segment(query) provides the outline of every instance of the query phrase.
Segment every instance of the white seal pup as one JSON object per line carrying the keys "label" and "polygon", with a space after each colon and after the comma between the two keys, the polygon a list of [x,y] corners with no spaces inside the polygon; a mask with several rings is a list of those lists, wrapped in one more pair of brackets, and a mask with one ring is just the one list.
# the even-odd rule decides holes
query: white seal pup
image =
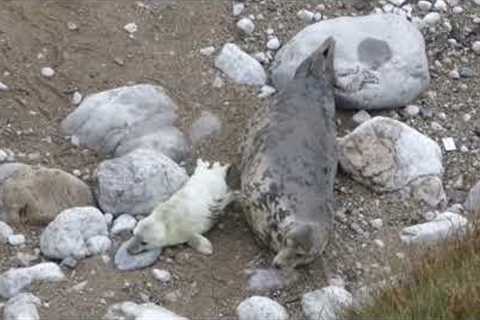
{"label": "white seal pup", "polygon": [[334,183],[337,170],[335,108],[334,95],[334,77],[333,60],[335,41],[330,37],[308,58],[299,66],[294,77],[284,90],[277,95],[271,103],[261,110],[253,117],[242,154],[242,205],[248,222],[259,240],[277,252],[273,262],[274,266],[291,269],[309,263],[322,253],[328,241],[332,230],[335,206]]}
{"label": "white seal pup", "polygon": [[213,254],[212,242],[202,235],[211,229],[216,219],[223,211],[226,206],[233,200],[235,193],[231,191],[226,182],[226,177],[229,165],[222,166],[216,161],[210,168],[210,163],[199,159],[194,173],[180,190],[179,190],[166,201],[156,206],[151,214],[139,222],[133,232],[133,237],[129,242],[127,249],[128,253],[135,255],[150,249],[166,247],[186,243],[199,252],[205,254]]}

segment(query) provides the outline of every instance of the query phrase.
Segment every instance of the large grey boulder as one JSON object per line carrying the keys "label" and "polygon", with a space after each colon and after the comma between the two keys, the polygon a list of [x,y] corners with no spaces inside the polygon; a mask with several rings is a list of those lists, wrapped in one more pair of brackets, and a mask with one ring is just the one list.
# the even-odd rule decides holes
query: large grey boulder
{"label": "large grey boulder", "polygon": [[138,304],[129,301],[111,305],[103,319],[106,320],[173,320],[188,320],[188,318],[182,317],[172,312],[165,308],[152,303]]}
{"label": "large grey boulder", "polygon": [[429,206],[435,206],[444,201],[445,197],[441,180],[444,171],[442,161],[442,155],[440,147],[435,141],[399,121],[383,117],[375,117],[357,127],[353,132],[338,140],[338,152],[339,162],[343,170],[350,174],[352,178],[377,192],[385,192],[402,191],[419,200],[424,200]]}
{"label": "large grey boulder", "polygon": [[37,297],[32,294],[28,293],[21,293],[10,299],[8,301],[5,306],[3,320],[41,320],[37,310],[37,306],[41,306],[41,300]]}
{"label": "large grey boulder", "polygon": [[45,225],[52,221],[62,210],[73,207],[80,206],[90,206],[94,204],[93,195],[88,185],[76,177],[68,173],[58,169],[52,169],[39,166],[28,166],[16,164],[6,165],[16,171],[0,186],[1,202],[5,215],[5,220],[10,223],[16,224]]}
{"label": "large grey boulder", "polygon": [[286,310],[283,306],[278,303],[267,297],[257,296],[253,296],[243,301],[238,307],[236,311],[238,316],[239,320],[288,320],[289,316]]}
{"label": "large grey boulder", "polygon": [[48,263],[41,263],[30,267],[22,268],[13,268],[0,275],[0,297],[5,298],[10,298],[29,288],[33,282],[38,281],[58,282],[64,280],[65,276],[58,265],[49,261]]}
{"label": "large grey boulder", "polygon": [[173,159],[178,160],[188,152],[189,147],[184,135],[173,127],[174,122],[177,118],[176,112],[177,106],[162,87],[146,84],[127,86],[105,91],[88,96],[75,111],[68,116],[62,123],[62,128],[65,133],[72,136],[72,141],[105,154],[111,154],[122,155],[131,150],[133,146],[155,147],[157,151],[162,152]]}
{"label": "large grey boulder", "polygon": [[266,82],[267,76],[261,64],[254,58],[245,52],[236,45],[232,43],[226,43],[223,47],[220,53],[215,60],[215,67],[219,69],[238,84],[263,86]]}
{"label": "large grey boulder", "polygon": [[[41,235],[40,240],[40,248],[43,254],[49,258],[62,260],[69,257],[79,259],[98,253],[96,242],[100,242],[97,236],[102,236],[108,239],[108,230],[106,222],[103,215],[97,208],[91,207],[79,207],[65,210],[53,221],[48,225]],[[107,243],[107,240],[101,242]],[[88,241],[93,238],[94,240]]]}
{"label": "large grey boulder", "polygon": [[165,155],[152,150],[142,149],[137,149],[119,158],[103,161],[97,169],[95,174],[96,180],[96,193],[99,204],[104,212],[108,212],[116,216],[126,213],[133,215],[145,214],[149,214],[158,203],[167,199],[185,183],[188,178],[186,171]]}
{"label": "large grey boulder", "polygon": [[344,108],[369,109],[392,108],[406,105],[411,102],[429,86],[430,78],[424,40],[422,35],[415,25],[398,15],[390,14],[380,14],[358,17],[342,17],[323,21],[309,26],[302,30],[281,49],[276,56],[272,69],[272,77],[276,88],[283,89],[301,63],[319,47],[328,37],[333,36],[336,41],[335,55],[336,87],[337,106]]}

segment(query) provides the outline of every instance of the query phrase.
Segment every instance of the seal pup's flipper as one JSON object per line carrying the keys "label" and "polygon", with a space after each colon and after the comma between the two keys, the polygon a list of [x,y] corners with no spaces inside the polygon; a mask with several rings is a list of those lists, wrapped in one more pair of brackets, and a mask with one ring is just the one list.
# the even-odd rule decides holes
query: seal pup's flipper
{"label": "seal pup's flipper", "polygon": [[202,235],[198,234],[196,234],[188,241],[188,245],[198,252],[205,255],[209,255],[213,254],[213,247],[211,243],[207,238]]}

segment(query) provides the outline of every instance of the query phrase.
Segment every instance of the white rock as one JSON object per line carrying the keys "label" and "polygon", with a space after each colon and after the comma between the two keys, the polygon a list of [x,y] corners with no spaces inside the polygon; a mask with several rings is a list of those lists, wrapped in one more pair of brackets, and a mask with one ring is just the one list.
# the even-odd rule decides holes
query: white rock
{"label": "white rock", "polygon": [[67,27],[70,31],[74,31],[78,30],[78,28],[77,24],[71,21],[68,21],[67,23]]}
{"label": "white rock", "polygon": [[132,231],[135,227],[137,223],[137,220],[132,216],[128,214],[122,214],[114,221],[113,226],[111,230],[112,235],[115,235],[125,231]]}
{"label": "white rock", "polygon": [[281,44],[280,40],[276,37],[273,37],[267,42],[266,47],[270,50],[274,50],[274,51],[279,49],[281,45]]}
{"label": "white rock", "polygon": [[0,296],[4,298],[11,298],[29,287],[33,282],[38,281],[56,282],[64,280],[65,276],[58,265],[49,261],[48,263],[42,263],[32,266],[33,267],[11,269],[0,275]]}
{"label": "white rock", "polygon": [[429,67],[425,47],[424,38],[415,25],[403,17],[393,14],[382,14],[357,17],[343,17],[325,20],[307,27],[297,34],[277,52],[272,69],[272,77],[275,87],[281,91],[292,78],[299,65],[331,35],[336,39],[334,66],[336,73],[336,86],[337,106],[341,108],[358,109],[381,109],[392,108],[406,105],[412,102],[428,87],[430,82]]}
{"label": "white rock", "polygon": [[36,307],[41,305],[41,300],[37,297],[29,293],[21,293],[9,299],[5,306],[3,320],[40,320],[40,318]]}
{"label": "white rock", "polygon": [[480,54],[480,41],[476,41],[475,42],[474,41],[472,45],[472,49],[476,54]]}
{"label": "white rock", "polygon": [[0,84],[0,91],[8,91],[9,89],[9,87],[3,83],[1,81]]}
{"label": "white rock", "polygon": [[258,95],[259,98],[265,98],[270,96],[276,93],[276,89],[275,88],[271,86],[266,85],[262,87],[259,94]]}
{"label": "white rock", "polygon": [[450,137],[446,137],[448,138],[442,138],[442,142],[446,151],[448,152],[451,151],[455,151],[456,149],[456,145],[454,139]]}
{"label": "white rock", "polygon": [[131,34],[135,33],[136,31],[137,33],[138,27],[136,24],[137,23],[132,22],[127,24],[123,27],[124,29],[124,30]]}
{"label": "white rock", "polygon": [[378,219],[374,219],[370,221],[370,224],[376,229],[381,229],[383,226],[383,220],[379,218]]}
{"label": "white rock", "polygon": [[55,74],[55,70],[50,67],[44,67],[41,69],[41,73],[44,77],[49,78],[53,77]]}
{"label": "white rock", "polygon": [[207,47],[200,49],[200,53],[205,56],[211,56],[215,51],[215,47],[211,46],[210,46],[208,47]]}
{"label": "white rock", "polygon": [[350,173],[353,178],[370,188],[379,192],[400,190],[409,187],[427,177],[441,177],[444,171],[442,161],[442,151],[436,142],[403,123],[389,118],[381,117],[375,117],[357,127],[354,131],[343,138],[338,139],[339,163],[346,172]]}
{"label": "white rock", "polygon": [[426,12],[430,11],[432,7],[432,3],[428,1],[422,1],[424,0],[420,1],[419,1],[417,5],[420,10],[424,12]]}
{"label": "white rock", "polygon": [[232,43],[225,44],[220,53],[215,60],[215,66],[236,82],[240,84],[251,85],[264,85],[266,81],[266,74],[263,68],[258,61],[243,51],[236,45]]}
{"label": "white rock", "polygon": [[12,228],[9,225],[2,221],[0,221],[0,243],[7,243],[10,236],[14,234],[14,232]]}
{"label": "white rock", "polygon": [[353,115],[352,120],[357,124],[361,124],[365,122],[370,120],[371,118],[370,114],[366,111],[365,110],[361,110],[359,111]]}
{"label": "white rock", "polygon": [[98,167],[95,174],[97,184],[96,191],[97,199],[100,206],[104,212],[108,212],[116,216],[125,213],[136,215],[149,214],[158,203],[166,200],[184,184],[188,178],[185,170],[163,154],[150,149],[137,149],[121,157],[103,161]]}
{"label": "white rock", "polygon": [[25,236],[22,234],[13,234],[8,237],[8,243],[13,246],[19,246],[25,244],[26,240]]}
{"label": "white rock", "polygon": [[245,4],[241,2],[234,2],[233,5],[232,13],[234,17],[241,15],[245,8]]}
{"label": "white rock", "polygon": [[58,215],[55,220],[50,223],[45,229],[41,235],[40,240],[40,248],[43,254],[50,258],[62,260],[69,257],[80,259],[90,255],[87,243],[90,238],[97,236],[108,236],[108,231],[103,214],[98,209],[91,207],[80,207],[65,210]]}
{"label": "white rock", "polygon": [[160,306],[156,305],[152,303],[138,304],[131,302],[124,302],[110,306],[106,314],[103,319],[106,320],[173,320],[189,320],[188,318],[182,317]]}
{"label": "white rock", "polygon": [[75,92],[74,93],[72,97],[72,104],[75,105],[79,105],[81,102],[83,98],[83,96],[77,91]]}
{"label": "white rock", "polygon": [[236,312],[239,320],[288,320],[289,316],[286,310],[283,306],[267,297],[253,296],[243,301],[237,308]]}
{"label": "white rock", "polygon": [[448,8],[448,6],[445,1],[441,0],[437,0],[434,5],[434,9],[438,11],[445,12],[447,12]]}
{"label": "white rock", "polygon": [[400,236],[402,242],[408,244],[423,244],[427,245],[451,238],[462,236],[465,232],[468,224],[468,220],[459,214],[449,212],[445,212],[435,217],[432,221],[425,223],[412,226],[402,229]]}
{"label": "white rock", "polygon": [[251,34],[253,33],[255,29],[255,25],[251,19],[247,18],[242,18],[237,22],[237,26],[243,33],[247,34]]}
{"label": "white rock", "polygon": [[427,25],[429,26],[433,26],[440,22],[441,18],[441,16],[439,13],[435,12],[430,12],[423,18],[423,22]]}
{"label": "white rock", "polygon": [[299,18],[305,23],[310,23],[313,21],[314,17],[314,13],[308,10],[303,9],[303,10],[298,11],[297,16]]}
{"label": "white rock", "polygon": [[340,287],[334,286],[330,286],[303,295],[302,302],[303,313],[305,317],[305,320],[334,320],[339,319],[338,316],[341,311],[352,306],[353,304],[353,299],[352,294]]}
{"label": "white rock", "polygon": [[169,282],[171,279],[172,278],[171,273],[166,270],[154,269],[153,268],[152,273],[153,277],[157,280],[163,283]]}

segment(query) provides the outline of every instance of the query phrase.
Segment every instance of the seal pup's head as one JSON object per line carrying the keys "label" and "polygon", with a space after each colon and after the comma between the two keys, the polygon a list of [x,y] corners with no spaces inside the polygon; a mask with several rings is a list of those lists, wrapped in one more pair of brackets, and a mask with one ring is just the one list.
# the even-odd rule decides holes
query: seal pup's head
{"label": "seal pup's head", "polygon": [[291,269],[311,263],[324,249],[328,241],[328,232],[314,224],[306,223],[296,223],[286,234],[283,240],[282,247],[273,260],[273,265],[278,268],[287,269]]}
{"label": "seal pup's head", "polygon": [[319,48],[315,50],[312,54],[305,59],[296,70],[295,74],[293,78],[295,80],[301,79],[312,78],[316,80],[324,80],[333,86],[335,81],[334,63],[334,59],[335,41],[333,37],[329,37],[321,44]]}

